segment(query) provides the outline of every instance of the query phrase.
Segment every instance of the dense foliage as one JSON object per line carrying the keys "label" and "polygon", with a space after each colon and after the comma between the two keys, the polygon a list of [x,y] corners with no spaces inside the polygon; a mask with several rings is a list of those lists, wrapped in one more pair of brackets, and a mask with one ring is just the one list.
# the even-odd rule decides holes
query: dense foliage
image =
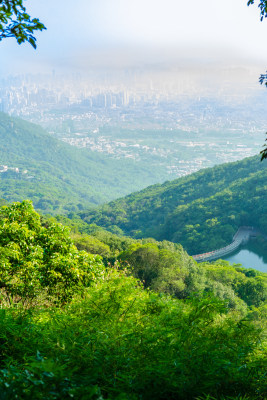
{"label": "dense foliage", "polygon": [[261,322],[253,320],[253,316],[245,318],[236,313],[228,312],[223,303],[209,296],[199,302],[192,299],[185,302],[154,294],[143,290],[133,278],[125,276],[121,273],[114,271],[108,274],[103,281],[92,287],[85,299],[73,302],[67,307],[60,309],[35,311],[22,317],[18,313],[0,312],[1,340],[5,344],[1,356],[0,386],[7,399],[22,398],[60,399],[65,398],[104,399],[195,399],[206,394],[213,395],[217,400],[230,398],[235,399],[264,399],[265,387],[264,348],[262,343]]}
{"label": "dense foliage", "polygon": [[0,299],[3,304],[10,305],[21,303],[25,306],[29,306],[41,296],[41,301],[50,300],[65,302],[80,288],[87,286],[95,279],[103,273],[104,267],[99,257],[90,255],[85,252],[79,252],[72,243],[69,237],[69,230],[60,224],[53,223],[46,227],[41,225],[40,216],[34,211],[31,202],[25,201],[21,203],[14,203],[10,206],[2,206],[0,214]]}
{"label": "dense foliage", "polygon": [[120,232],[133,237],[153,237],[159,240],[168,240],[181,243],[190,254],[196,254],[216,249],[230,243],[234,234],[241,225],[252,225],[258,227],[266,233],[267,227],[267,210],[266,193],[267,165],[256,156],[238,162],[225,164],[208,169],[202,170],[187,177],[149,187],[143,190],[90,211],[81,213],[81,217],[90,224],[94,223],[116,233]]}
{"label": "dense foliage", "polygon": [[[138,166],[135,162],[128,160],[113,160],[103,155],[94,153],[88,149],[79,149],[54,138],[40,127],[17,118],[12,118],[0,112],[0,197],[4,198],[9,201],[21,201],[25,199],[32,200],[36,208],[43,212],[60,213],[73,211],[77,212],[89,206],[93,206],[139,189],[153,182],[161,180],[161,176],[159,172]],[[3,166],[7,166],[9,170],[5,171]]]}
{"label": "dense foliage", "polygon": [[[184,299],[193,294],[197,297],[203,297],[207,292],[211,292],[215,296],[227,302],[228,307],[241,309],[247,306],[260,306],[267,300],[267,274],[251,269],[247,269],[238,264],[232,266],[227,261],[219,260],[212,262],[196,263],[186,252],[181,245],[167,241],[158,242],[151,238],[137,240],[129,237],[119,236],[109,232],[93,224],[89,225],[77,218],[70,219],[65,216],[59,216],[55,218],[45,217],[51,221],[59,221],[71,228],[71,236],[78,249],[101,255],[106,265],[114,265],[119,260],[120,264],[131,274],[143,282],[144,286],[158,292],[169,294],[177,298]],[[258,237],[253,244],[261,248],[267,246],[266,241],[263,237]]]}
{"label": "dense foliage", "polygon": [[266,321],[265,290],[266,274],[231,266],[226,262],[197,264],[178,244],[148,240],[139,241],[115,235],[77,219],[59,218],[72,227],[72,238],[79,247],[103,254],[107,268],[101,261],[100,256],[77,250],[69,236],[69,229],[58,223],[54,217],[41,218],[33,209],[31,203],[25,202],[2,206],[0,215],[1,275],[0,344],[0,392],[3,399],[122,399],[241,400],[263,400],[266,394],[264,325]]}

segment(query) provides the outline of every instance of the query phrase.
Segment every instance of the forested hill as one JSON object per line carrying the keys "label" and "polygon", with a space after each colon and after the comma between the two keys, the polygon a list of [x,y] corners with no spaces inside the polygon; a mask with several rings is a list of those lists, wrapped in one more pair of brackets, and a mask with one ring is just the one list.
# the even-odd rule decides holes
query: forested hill
{"label": "forested hill", "polygon": [[121,231],[125,234],[138,238],[143,237],[152,237],[158,240],[168,240],[182,244],[187,251],[191,254],[213,250],[229,243],[238,227],[242,225],[255,225],[267,232],[267,162],[260,162],[259,155],[237,162],[229,163],[202,170],[189,176],[159,185],[153,185],[141,191],[128,196],[81,215],[84,220],[89,223],[94,223],[115,232]]}
{"label": "forested hill", "polygon": [[139,166],[129,160],[112,160],[105,156],[94,153],[87,149],[78,149],[54,138],[45,131],[41,127],[22,120],[18,118],[12,118],[0,112],[0,197],[4,198],[9,201],[16,201],[28,198],[32,200],[36,208],[49,213],[55,212],[60,213],[66,211],[77,211],[82,208],[102,203],[138,190],[154,182],[160,181],[160,177],[153,172]]}
{"label": "forested hill", "polygon": [[[1,333],[0,370],[0,400],[60,400],[75,399],[98,400],[266,400],[266,292],[267,274],[237,266],[232,266],[226,261],[198,264],[177,244],[119,237],[104,230],[64,216],[56,217],[38,215],[28,200],[0,208],[0,329]],[[71,227],[72,231],[57,222],[58,217]]]}

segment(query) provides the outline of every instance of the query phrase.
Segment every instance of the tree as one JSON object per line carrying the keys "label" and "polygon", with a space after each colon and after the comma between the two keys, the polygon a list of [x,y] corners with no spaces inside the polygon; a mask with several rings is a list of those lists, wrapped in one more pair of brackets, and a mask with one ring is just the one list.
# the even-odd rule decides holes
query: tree
{"label": "tree", "polygon": [[44,301],[52,300],[58,302],[66,302],[78,291],[82,291],[97,279],[104,274],[104,266],[100,257],[89,254],[83,251],[78,251],[71,241],[68,228],[58,223],[50,223],[46,226],[42,226],[40,217],[34,210],[31,201],[24,201],[20,203],[13,203],[0,209],[0,306],[5,305],[21,304],[30,306],[39,300]]}
{"label": "tree", "polygon": [[35,31],[41,31],[47,28],[40,22],[38,18],[31,18],[27,12],[22,0],[0,0],[0,41],[6,38],[13,37],[16,39],[18,44],[25,42],[30,43],[36,50],[36,39],[33,35]]}
{"label": "tree", "polygon": [[[267,17],[267,0],[260,0],[258,6],[260,9],[260,18],[262,22],[263,20],[263,19]],[[267,87],[267,70],[266,73],[261,75],[259,79],[259,82]],[[267,159],[267,144],[265,144],[264,147],[264,149],[260,152],[261,156],[261,160],[266,159]],[[247,4],[248,6],[255,3],[255,0],[249,0]],[[267,142],[267,138],[265,141]]]}

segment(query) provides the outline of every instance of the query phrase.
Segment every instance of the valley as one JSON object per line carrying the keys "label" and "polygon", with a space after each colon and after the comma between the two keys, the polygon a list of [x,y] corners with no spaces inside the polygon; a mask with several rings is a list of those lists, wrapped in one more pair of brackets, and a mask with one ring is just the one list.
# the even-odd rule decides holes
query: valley
{"label": "valley", "polygon": [[158,240],[168,240],[181,243],[190,255],[212,251],[230,244],[233,236],[240,226],[255,226],[266,233],[266,225],[267,205],[266,198],[266,183],[267,169],[265,163],[259,161],[261,157],[257,156],[233,163],[228,163],[208,169],[197,172],[189,176],[159,185],[153,185],[143,190],[104,205],[95,210],[80,213],[81,217],[88,223],[94,223],[112,231],[128,235],[136,238],[145,237],[153,237]]}
{"label": "valley", "polygon": [[[104,155],[97,154],[85,148],[80,149],[51,137],[42,128],[19,119],[14,119],[1,113],[1,168],[0,172],[1,186],[0,196],[7,201],[16,201],[30,198],[38,209],[49,214],[74,213],[90,224],[94,223],[116,233],[128,235],[137,238],[152,237],[158,240],[168,240],[182,244],[191,255],[210,252],[228,245],[237,229],[243,225],[255,225],[266,233],[266,165],[260,162],[258,156],[201,170],[186,177],[151,186],[139,192],[133,192],[134,187],[144,186],[164,178],[163,168],[154,169],[152,163],[149,168],[141,167],[141,163],[123,158],[115,160]],[[133,191],[125,198],[118,199],[97,208],[97,205],[110,200]]]}
{"label": "valley", "polygon": [[0,400],[266,400],[267,308],[267,109],[266,96],[267,78],[265,54],[267,25],[261,22],[267,17],[267,0],[233,2],[157,0],[68,1],[0,0],[0,382]]}
{"label": "valley", "polygon": [[38,209],[52,214],[62,212],[77,212],[81,209],[99,204],[129,193],[136,189],[144,187],[154,182],[163,181],[164,174],[160,167],[157,171],[150,170],[143,166],[137,164],[131,160],[112,160],[103,155],[94,153],[86,149],[78,149],[51,136],[41,127],[17,118],[12,118],[5,114],[0,112],[0,162],[1,166],[0,177],[1,183],[0,196],[9,201],[18,201],[29,197]]}

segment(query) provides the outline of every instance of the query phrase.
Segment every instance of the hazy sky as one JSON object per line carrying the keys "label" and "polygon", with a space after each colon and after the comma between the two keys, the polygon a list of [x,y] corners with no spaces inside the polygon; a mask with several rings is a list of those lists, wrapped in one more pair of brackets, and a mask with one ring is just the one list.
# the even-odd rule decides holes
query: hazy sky
{"label": "hazy sky", "polygon": [[260,22],[259,10],[256,5],[247,7],[247,0],[106,0],[37,0],[27,0],[25,4],[30,14],[39,18],[47,27],[47,31],[38,34],[38,47],[36,52],[27,44],[17,46],[13,38],[0,42],[0,72],[25,70],[29,68],[38,70],[42,66],[53,69],[59,65],[74,67],[81,65],[102,64],[118,65],[122,62],[131,63],[143,61],[148,62],[161,61],[170,54],[178,60],[195,57],[203,61],[218,57],[230,59],[242,58],[248,60],[257,60],[267,67],[266,39],[267,35],[267,21]]}

